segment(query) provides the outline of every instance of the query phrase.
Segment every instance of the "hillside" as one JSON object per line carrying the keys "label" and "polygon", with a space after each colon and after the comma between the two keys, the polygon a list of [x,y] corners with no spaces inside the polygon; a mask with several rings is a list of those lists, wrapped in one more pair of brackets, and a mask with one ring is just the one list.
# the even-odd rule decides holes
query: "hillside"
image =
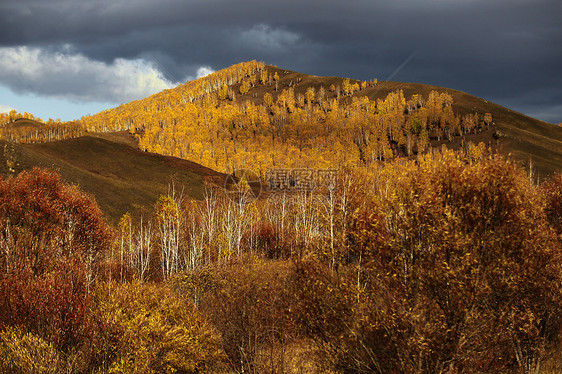
{"label": "hillside", "polygon": [[[481,134],[466,134],[464,141],[482,142],[492,145],[506,155],[510,154],[517,160],[527,167],[531,157],[538,176],[549,176],[556,172],[562,171],[562,127],[538,120],[481,98],[457,90],[425,84],[387,81],[380,81],[374,86],[368,87],[352,94],[351,97],[368,97],[371,101],[384,100],[389,94],[401,90],[407,99],[417,94],[427,98],[431,91],[441,92],[449,94],[453,100],[452,106],[454,113],[460,116],[475,113],[481,114],[492,113],[494,125],[487,131]],[[329,87],[333,85],[342,87],[344,79],[337,77],[318,77],[268,66],[266,69],[272,74],[278,73],[280,77],[279,84],[280,90],[286,87],[293,87],[295,94],[304,94],[309,87],[313,87],[317,93],[321,87]],[[274,92],[267,86],[259,86],[250,93],[238,96],[240,101],[248,100],[261,105],[265,94]],[[444,144],[453,149],[460,147],[461,139],[456,139],[452,141],[432,141],[433,146]],[[331,95],[326,96],[333,99],[338,93]],[[350,83],[362,83],[354,80]],[[349,97],[348,104],[353,101]]]}
{"label": "hillside", "polygon": [[31,130],[32,129],[37,129],[43,126],[45,126],[44,124],[34,119],[22,118],[18,118],[12,122],[6,127],[10,127],[14,129],[23,128]]}
{"label": "hillside", "polygon": [[383,82],[377,89],[372,89],[366,93],[371,98],[379,98],[397,90],[404,90],[404,95],[408,96],[418,93],[427,95],[432,89],[450,94],[454,100],[453,109],[460,114],[467,114],[472,112],[483,113],[492,113],[494,122],[493,131],[487,134],[478,141],[493,142],[493,133],[499,134],[499,143],[504,154],[510,154],[527,167],[531,156],[537,172],[542,176],[548,176],[557,171],[562,171],[562,127],[532,118],[491,102],[463,92],[451,89],[417,83]]}
{"label": "hillside", "polygon": [[161,195],[166,194],[171,183],[174,183],[176,190],[184,190],[184,196],[200,200],[204,195],[205,184],[222,184],[223,175],[189,161],[142,151],[135,147],[135,139],[126,132],[97,134],[70,139],[38,144],[16,144],[2,141],[0,145],[3,151],[0,155],[0,173],[6,176],[37,166],[50,167],[60,172],[64,180],[70,183],[78,184],[82,190],[95,196],[100,206],[112,223],[116,223],[124,213],[129,212],[137,215],[145,211],[150,212],[153,205]]}
{"label": "hillside", "polygon": [[[65,373],[141,372],[280,373],[433,373],[437,372],[562,373],[562,174],[538,185],[514,161],[488,155],[486,146],[515,156],[524,163],[532,159],[541,178],[561,169],[561,129],[461,92],[427,85],[310,76],[250,62],[72,123],[44,123],[28,114],[19,119],[14,110],[0,126],[0,175],[16,177],[0,179],[0,373],[30,373],[42,368]],[[269,191],[255,198],[264,170],[277,179],[267,184],[273,188],[297,190],[284,194]],[[18,173],[36,166],[52,167],[63,176],[46,170]],[[113,227],[109,225],[89,193],[95,197]],[[330,168],[287,171],[290,167]],[[213,170],[234,170],[231,177]],[[206,186],[218,188],[205,196]],[[85,194],[67,183],[79,185]]]}
{"label": "hillside", "polygon": [[286,70],[253,61],[236,65],[200,79],[96,115],[82,118],[80,122],[88,131],[112,131],[131,128],[136,131],[141,149],[192,160],[210,168],[224,172],[239,168],[248,168],[263,173],[271,167],[338,167],[344,165],[366,165],[403,156],[414,157],[442,144],[455,149],[463,146],[467,149],[480,142],[511,155],[525,165],[531,158],[538,176],[545,177],[562,169],[562,128],[526,116],[469,94],[445,88],[421,84],[377,81],[364,82],[335,77],[318,77]]}

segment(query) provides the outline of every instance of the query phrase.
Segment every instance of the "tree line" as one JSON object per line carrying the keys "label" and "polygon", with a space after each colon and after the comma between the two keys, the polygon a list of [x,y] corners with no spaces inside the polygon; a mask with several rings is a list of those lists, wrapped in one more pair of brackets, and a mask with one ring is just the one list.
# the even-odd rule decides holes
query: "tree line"
{"label": "tree line", "polygon": [[491,113],[456,115],[453,110],[453,99],[449,94],[432,91],[426,97],[416,94],[407,99],[401,90],[389,93],[384,99],[371,100],[362,93],[366,88],[376,87],[378,81],[362,82],[340,78],[328,87],[314,85],[299,87],[300,77],[289,81],[283,80],[290,72],[266,66],[261,62],[251,61],[232,66],[205,77],[127,104],[70,122],[50,121],[46,125],[28,126],[16,126],[13,122],[18,118],[35,118],[26,112],[22,116],[14,111],[4,115],[0,136],[6,140],[27,143],[51,141],[81,136],[88,132],[131,131],[139,139],[139,147],[148,151],[191,160],[218,171],[229,172],[242,168],[251,169],[263,175],[267,169],[278,167],[315,167],[320,168],[371,164],[404,156],[410,157],[428,151],[432,140],[451,140],[455,137],[478,132],[493,122]]}
{"label": "tree line", "polygon": [[74,121],[63,122],[59,119],[54,120],[50,118],[45,122],[40,118],[33,115],[27,112],[19,113],[14,109],[7,113],[0,113],[0,139],[17,143],[41,143],[64,139],[75,138],[83,135],[87,132],[82,125]]}

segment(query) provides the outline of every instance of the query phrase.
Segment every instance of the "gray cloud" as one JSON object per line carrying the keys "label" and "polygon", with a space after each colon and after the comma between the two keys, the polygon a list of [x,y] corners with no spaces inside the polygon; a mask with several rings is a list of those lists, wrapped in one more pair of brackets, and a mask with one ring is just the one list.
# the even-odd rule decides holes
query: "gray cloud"
{"label": "gray cloud", "polygon": [[239,35],[239,42],[242,46],[247,45],[255,47],[258,50],[273,50],[284,51],[291,46],[298,42],[300,38],[298,34],[278,28],[273,28],[265,24],[258,24],[249,29],[242,31]]}
{"label": "gray cloud", "polygon": [[111,64],[91,60],[80,54],[76,54],[69,50],[58,52],[49,52],[36,48],[31,48],[25,47],[8,47],[0,48],[0,81],[16,92],[36,94],[54,98],[61,98],[78,101],[119,102],[142,98],[164,89],[172,87],[171,83],[163,78],[160,72],[144,60],[133,60],[117,59]]}
{"label": "gray cloud", "polygon": [[[0,5],[0,23],[3,27],[0,37],[0,46],[31,46],[47,51],[69,44],[86,59],[112,65],[116,59],[149,61],[170,82],[197,76],[197,70],[204,65],[216,70],[244,60],[256,59],[290,69],[318,75],[336,75],[362,79],[387,78],[415,51],[415,56],[393,79],[433,84],[466,91],[528,113],[549,113],[541,117],[549,120],[562,115],[558,102],[562,78],[559,68],[562,64],[562,25],[558,19],[562,11],[562,3],[555,0],[445,0],[376,2],[371,0],[354,0],[344,1],[327,0],[268,2],[249,0],[232,1],[222,0],[138,0],[134,1],[116,0],[52,0],[48,2],[33,0],[4,0]],[[532,91],[538,110],[533,110],[526,95]]]}

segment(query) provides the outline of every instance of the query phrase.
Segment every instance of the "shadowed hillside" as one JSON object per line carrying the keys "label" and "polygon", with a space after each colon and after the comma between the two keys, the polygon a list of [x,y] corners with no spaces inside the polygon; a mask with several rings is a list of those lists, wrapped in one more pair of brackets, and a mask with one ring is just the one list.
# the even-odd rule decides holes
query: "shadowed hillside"
{"label": "shadowed hillside", "polygon": [[223,179],[222,175],[192,162],[142,151],[134,147],[134,138],[126,132],[117,133],[99,134],[40,144],[17,144],[1,141],[0,172],[5,175],[12,175],[35,166],[50,167],[60,172],[64,180],[70,183],[77,184],[86,192],[93,194],[101,207],[111,221],[115,223],[127,211],[137,214],[151,208],[160,196],[167,193],[172,182],[178,191],[184,190],[184,195],[200,200],[204,195],[205,184],[221,184]]}

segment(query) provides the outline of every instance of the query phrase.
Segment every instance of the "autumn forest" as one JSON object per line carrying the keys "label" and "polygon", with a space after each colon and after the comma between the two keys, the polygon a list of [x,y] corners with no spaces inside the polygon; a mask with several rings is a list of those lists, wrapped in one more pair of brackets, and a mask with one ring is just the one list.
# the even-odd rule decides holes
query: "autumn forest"
{"label": "autumn forest", "polygon": [[[553,373],[562,371],[562,172],[535,174],[532,155],[521,153],[514,138],[503,123],[506,113],[491,105],[478,104],[451,90],[428,87],[414,93],[410,86],[389,90],[393,83],[305,75],[250,60],[143,99],[70,122],[38,119],[29,113],[0,113],[0,132],[7,170],[0,182],[0,373]],[[108,217],[96,201],[104,198],[102,187],[87,194],[77,181],[64,179],[61,172],[41,165],[19,172],[17,156],[33,148],[10,153],[14,145],[58,144],[92,134],[116,134],[148,155],[162,155],[188,160],[217,172],[200,183],[201,196],[171,177],[167,192],[141,210],[135,207],[119,217]],[[300,188],[277,188],[266,180],[273,170],[332,171],[332,183]],[[232,194],[228,179],[243,187]]]}

